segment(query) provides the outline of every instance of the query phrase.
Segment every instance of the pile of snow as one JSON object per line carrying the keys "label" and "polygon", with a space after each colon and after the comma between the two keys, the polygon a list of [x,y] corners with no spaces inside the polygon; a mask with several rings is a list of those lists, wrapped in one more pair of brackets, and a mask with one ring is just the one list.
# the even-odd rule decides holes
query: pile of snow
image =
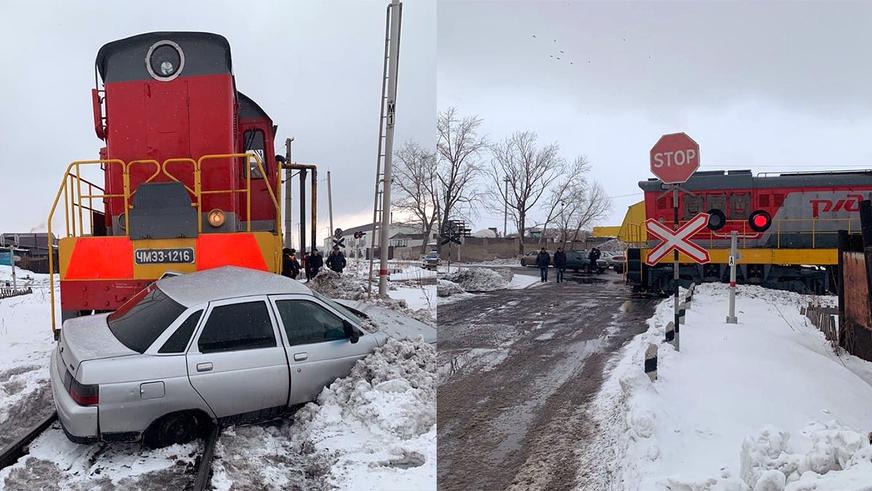
{"label": "pile of snow", "polygon": [[465,293],[465,290],[461,286],[454,282],[442,279],[439,279],[437,283],[437,297],[448,297],[452,295]]}
{"label": "pile of snow", "polygon": [[252,485],[256,488],[357,489],[436,489],[436,360],[434,347],[424,342],[390,340],[387,344],[356,364],[348,377],[338,380],[323,390],[317,401],[306,405],[295,414],[293,424],[262,428],[234,428],[221,438],[213,468],[213,485],[218,489]]}
{"label": "pile of snow", "polygon": [[[872,425],[872,364],[849,355],[834,353],[827,340],[798,310],[811,301],[833,304],[835,298],[818,298],[752,286],[739,286],[737,298],[738,325],[725,324],[728,287],[719,283],[698,286],[680,334],[681,352],[662,342],[665,326],[672,318],[672,299],[660,303],[646,333],[637,336],[624,348],[589,412],[601,432],[583,447],[582,459],[589,476],[582,476],[581,487],[591,476],[621,484],[623,489],[807,491],[813,490],[872,490],[872,449],[868,440]],[[658,380],[652,384],[643,372],[644,353],[649,344],[658,344]]]}
{"label": "pile of snow", "polygon": [[[491,269],[483,268],[469,268],[448,274],[445,279],[459,285],[464,291],[471,292],[477,292],[492,291],[506,288],[511,278],[507,278],[498,272]],[[511,276],[510,271],[507,275]]]}
{"label": "pile of snow", "polygon": [[307,285],[311,289],[316,291],[331,298],[336,298],[354,300],[358,300],[364,298],[367,292],[367,280],[357,275],[349,274],[340,274],[327,268],[323,268]]}

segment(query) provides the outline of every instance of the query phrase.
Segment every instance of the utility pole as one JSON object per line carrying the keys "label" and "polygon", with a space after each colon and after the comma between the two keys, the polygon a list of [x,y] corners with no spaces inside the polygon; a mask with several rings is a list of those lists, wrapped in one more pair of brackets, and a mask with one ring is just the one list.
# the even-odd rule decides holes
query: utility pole
{"label": "utility pole", "polygon": [[335,230],[333,226],[332,201],[331,173],[328,169],[327,174],[328,201],[329,221],[329,232],[327,235],[328,237],[332,236]]}
{"label": "utility pole", "polygon": [[508,197],[508,191],[509,177],[505,175],[504,179],[505,185],[505,191],[504,198],[505,196],[504,205],[504,222],[503,237],[505,238],[507,234],[507,219]]}
{"label": "utility pole", "polygon": [[388,57],[386,61],[388,65],[387,76],[387,92],[384,94],[387,112],[385,121],[384,144],[383,154],[384,158],[383,181],[381,226],[379,233],[380,262],[379,271],[379,297],[386,297],[388,290],[387,284],[388,276],[389,237],[392,176],[392,163],[396,102],[399,48],[402,5],[398,0],[392,0],[388,7],[390,28],[388,42]]}
{"label": "utility pole", "polygon": [[[292,243],[292,184],[291,179],[292,173],[292,169],[286,166],[285,169],[284,195],[285,217],[284,219],[285,223],[284,229],[285,233],[284,240],[284,248],[293,248]],[[291,154],[291,149],[294,138],[286,138],[286,155],[285,157],[287,165],[292,163]]]}

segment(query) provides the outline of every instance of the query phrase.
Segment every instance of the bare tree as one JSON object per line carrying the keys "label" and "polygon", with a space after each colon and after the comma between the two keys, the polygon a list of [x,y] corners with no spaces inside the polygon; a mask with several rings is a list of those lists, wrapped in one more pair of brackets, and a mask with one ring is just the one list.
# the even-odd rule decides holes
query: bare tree
{"label": "bare tree", "polygon": [[409,213],[420,226],[420,231],[425,237],[421,248],[424,253],[437,216],[439,192],[435,151],[428,151],[415,142],[407,141],[400,150],[396,152],[396,165],[393,172],[393,187],[397,192],[396,197],[392,203],[395,209]]}
{"label": "bare tree", "polygon": [[486,138],[478,136],[478,130],[483,120],[476,116],[460,117],[453,106],[438,114],[437,127],[438,134],[437,151],[437,175],[439,186],[439,196],[436,209],[436,221],[441,231],[445,220],[463,216],[470,211],[469,207],[478,197],[478,193],[473,184],[481,171],[479,159],[481,152],[487,148]]}
{"label": "bare tree", "polygon": [[548,196],[544,204],[547,212],[545,220],[542,227],[542,233],[539,240],[539,247],[542,247],[546,238],[547,227],[559,218],[564,212],[567,201],[577,188],[585,184],[585,175],[589,170],[589,164],[584,155],[576,158],[574,162],[566,168],[561,177],[556,180],[549,191]]}
{"label": "bare tree", "polygon": [[611,204],[602,186],[597,183],[589,183],[582,181],[574,185],[563,199],[561,209],[556,219],[562,238],[563,247],[569,242],[577,240],[582,230],[586,229],[594,222],[604,217],[610,209]]}
{"label": "bare tree", "polygon": [[[518,246],[520,255],[524,252],[523,243],[528,213],[537,203],[553,182],[564,173],[565,162],[558,154],[558,145],[554,143],[541,147],[536,146],[537,136],[533,131],[515,132],[503,142],[491,146],[492,156],[491,165],[487,172],[492,182],[489,193],[495,199],[489,200],[493,207],[496,202],[500,206],[507,205],[517,226],[519,238]],[[504,180],[508,180],[508,194],[503,186]]]}

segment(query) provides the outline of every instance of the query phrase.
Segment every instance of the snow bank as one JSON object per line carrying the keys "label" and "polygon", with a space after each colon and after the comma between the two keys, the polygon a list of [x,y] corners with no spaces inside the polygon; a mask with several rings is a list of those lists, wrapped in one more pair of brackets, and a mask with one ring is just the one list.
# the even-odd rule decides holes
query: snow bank
{"label": "snow bank", "polygon": [[448,280],[439,279],[437,283],[437,297],[448,297],[452,295],[465,293],[465,290],[458,284]]}
{"label": "snow bank", "polygon": [[[737,296],[738,325],[726,325],[727,286],[709,283],[698,287],[680,335],[681,352],[663,343],[664,327],[672,316],[671,298],[659,304],[646,332],[636,337],[625,347],[593,404],[592,417],[604,432],[587,449],[602,453],[598,473],[628,490],[773,490],[777,491],[840,490],[872,490],[872,450],[868,441],[872,424],[872,387],[866,380],[869,364],[852,356],[835,354],[823,336],[798,311],[811,300],[832,303],[834,298],[818,298],[742,285]],[[650,342],[659,345],[658,380],[652,384],[642,370],[644,352]]]}
{"label": "snow bank", "polygon": [[471,268],[467,269],[462,269],[456,272],[448,274],[445,279],[459,285],[464,290],[468,292],[478,292],[491,291],[506,288],[511,278],[511,272],[507,272],[508,278],[498,272],[491,269],[483,268]]}
{"label": "snow bank", "polygon": [[340,274],[325,267],[309,282],[305,284],[313,290],[332,298],[337,298],[354,300],[358,300],[364,298],[367,292],[367,280],[356,275],[348,274]]}
{"label": "snow bank", "polygon": [[295,414],[293,424],[262,428],[234,428],[222,437],[213,468],[215,489],[229,489],[235,484],[253,485],[253,487],[323,489],[334,487],[351,490],[415,490],[436,489],[436,367],[434,346],[421,342],[390,340],[387,344],[356,364],[348,377],[338,380],[323,390],[317,401],[306,405]]}

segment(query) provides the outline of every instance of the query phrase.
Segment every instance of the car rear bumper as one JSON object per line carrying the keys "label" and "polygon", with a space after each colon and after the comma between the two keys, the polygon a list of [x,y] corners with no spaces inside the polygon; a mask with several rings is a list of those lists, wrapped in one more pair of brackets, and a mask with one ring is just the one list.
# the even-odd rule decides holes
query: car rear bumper
{"label": "car rear bumper", "polygon": [[80,406],[70,397],[63,384],[63,375],[59,371],[63,366],[58,366],[57,359],[59,355],[56,349],[50,359],[50,375],[52,392],[59,420],[65,433],[69,439],[77,443],[85,443],[95,441],[99,438],[98,411],[97,406]]}

